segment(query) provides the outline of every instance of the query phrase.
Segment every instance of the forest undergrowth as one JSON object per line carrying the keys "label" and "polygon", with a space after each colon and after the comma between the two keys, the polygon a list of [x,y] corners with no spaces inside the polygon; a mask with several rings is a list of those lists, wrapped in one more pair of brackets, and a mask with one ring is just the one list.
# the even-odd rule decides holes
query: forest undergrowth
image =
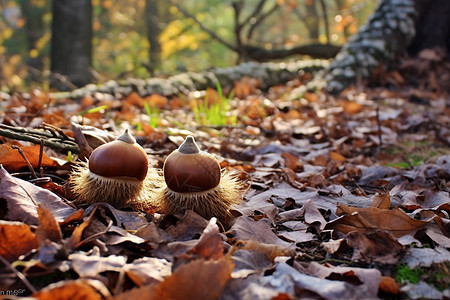
{"label": "forest undergrowth", "polygon": [[[292,98],[295,91],[313,78],[308,74],[262,91],[257,80],[246,78],[236,81],[233,87],[214,88],[168,98],[160,95],[97,93],[77,99],[57,99],[42,91],[34,90],[27,93],[1,94],[0,132],[25,130],[17,136],[46,132],[51,135],[44,139],[71,142],[71,152],[0,136],[0,296],[32,296],[42,300],[52,297],[83,299],[184,299],[361,299],[450,298],[450,195],[450,128],[449,63],[434,50],[417,57],[404,57],[394,69],[379,68],[369,86],[356,85],[334,97],[320,91],[306,91]],[[97,146],[113,139],[128,127],[148,155],[151,168],[162,169],[165,158],[189,135],[194,136],[201,149],[215,156],[223,168],[240,172],[240,179],[246,188],[242,203],[233,207],[229,220],[206,219],[191,211],[171,216],[149,210],[117,209],[107,204],[77,205],[67,187],[70,172]]]}

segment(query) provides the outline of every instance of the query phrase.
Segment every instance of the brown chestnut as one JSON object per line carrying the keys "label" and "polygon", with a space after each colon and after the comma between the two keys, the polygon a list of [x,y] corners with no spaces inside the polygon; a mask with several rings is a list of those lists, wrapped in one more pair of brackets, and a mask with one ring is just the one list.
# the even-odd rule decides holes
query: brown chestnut
{"label": "brown chestnut", "polygon": [[145,180],[148,170],[148,158],[144,149],[137,143],[133,136],[129,134],[128,129],[126,129],[124,133],[118,137],[115,141],[101,145],[92,152],[89,158],[89,170],[95,174],[106,177],[123,177],[134,178],[141,181]]}
{"label": "brown chestnut", "polygon": [[163,184],[161,177],[154,171],[149,171],[147,154],[143,148],[139,145],[131,134],[127,130],[114,141],[102,145],[96,148],[91,154],[87,163],[75,168],[71,175],[70,181],[70,185],[71,190],[77,197],[76,203],[85,204],[90,204],[100,202],[106,202],[117,208],[129,206],[136,209],[142,209],[148,207],[149,199],[152,191]]}
{"label": "brown chestnut", "polygon": [[157,190],[155,195],[152,199],[151,204],[156,207],[159,211],[168,215],[183,213],[189,209],[206,218],[216,217],[223,222],[230,215],[229,210],[232,206],[241,202],[242,198],[242,184],[239,179],[236,172],[221,169],[217,160],[211,155],[206,152],[200,150],[197,144],[192,136],[187,136],[184,142],[166,158],[163,169],[164,178],[166,185]]}
{"label": "brown chestnut", "polygon": [[192,136],[188,136],[178,149],[174,151],[166,158],[163,169],[164,177],[168,188],[176,192],[184,193],[195,192],[203,192],[214,188],[219,184],[221,176],[221,169],[217,160],[211,155],[206,152],[200,150],[193,137]]}

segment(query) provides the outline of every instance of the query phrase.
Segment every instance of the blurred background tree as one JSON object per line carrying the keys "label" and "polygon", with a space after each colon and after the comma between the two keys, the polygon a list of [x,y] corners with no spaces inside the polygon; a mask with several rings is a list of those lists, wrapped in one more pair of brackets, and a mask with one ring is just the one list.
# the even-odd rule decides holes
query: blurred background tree
{"label": "blurred background tree", "polygon": [[[92,50],[90,76],[95,76],[98,81],[128,77],[163,76],[189,70],[196,71],[214,67],[223,67],[250,60],[300,59],[302,55],[321,57],[331,57],[335,52],[367,19],[378,1],[370,0],[185,0],[130,0],[126,1],[110,0],[91,0],[92,24]],[[51,63],[50,55],[52,31],[52,2],[43,0],[0,0],[0,85],[6,89],[25,88],[35,85],[46,89],[51,79],[58,74],[50,73]],[[79,85],[85,82],[71,82]]]}

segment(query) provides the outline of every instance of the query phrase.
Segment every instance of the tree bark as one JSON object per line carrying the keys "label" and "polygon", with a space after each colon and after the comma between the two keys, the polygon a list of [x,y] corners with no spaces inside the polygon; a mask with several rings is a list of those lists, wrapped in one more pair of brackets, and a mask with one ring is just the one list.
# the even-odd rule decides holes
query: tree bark
{"label": "tree bark", "polygon": [[417,13],[416,31],[416,35],[410,45],[408,51],[413,54],[417,53],[424,49],[440,47],[440,48],[447,49],[448,54],[450,55],[450,0],[415,0],[415,9]]}
{"label": "tree bark", "polygon": [[374,70],[382,63],[388,62],[394,58],[398,54],[405,51],[415,35],[415,30],[416,12],[413,0],[381,0],[378,6],[365,25],[361,27],[357,34],[351,38],[338,54],[329,67],[325,80],[328,82],[327,89],[331,94],[337,94],[356,81],[369,78]]}
{"label": "tree bark", "polygon": [[369,79],[375,69],[381,64],[388,64],[401,53],[408,52],[415,55],[423,49],[441,47],[450,55],[450,1],[446,0],[381,0],[379,5],[365,25],[349,41],[342,49],[331,64],[325,78],[328,82],[327,89],[332,94],[337,94],[360,79]]}
{"label": "tree bark", "polygon": [[22,12],[24,13],[26,20],[26,30],[28,53],[30,54],[27,60],[27,64],[29,69],[27,81],[36,82],[42,82],[42,74],[44,67],[44,63],[43,59],[45,55],[42,54],[42,49],[38,49],[37,42],[41,39],[45,32],[43,17],[45,11],[45,7],[39,7],[35,5],[30,1],[22,1],[18,3],[20,3]]}
{"label": "tree bark", "polygon": [[158,18],[159,20],[158,5],[157,0],[146,0],[146,8],[145,12],[147,33],[147,38],[149,42],[150,46],[149,53],[149,70],[152,76],[155,70],[158,66],[160,64],[161,46],[159,42],[159,35],[161,31],[159,24]]}
{"label": "tree bark", "polygon": [[[82,86],[91,82],[93,78],[91,70],[91,64],[92,48],[91,44],[92,32],[92,13],[91,0],[53,0],[53,7],[52,35],[51,48],[51,72],[65,76],[74,86]],[[59,89],[67,89],[67,86],[61,85],[61,82],[53,81],[51,85]]]}

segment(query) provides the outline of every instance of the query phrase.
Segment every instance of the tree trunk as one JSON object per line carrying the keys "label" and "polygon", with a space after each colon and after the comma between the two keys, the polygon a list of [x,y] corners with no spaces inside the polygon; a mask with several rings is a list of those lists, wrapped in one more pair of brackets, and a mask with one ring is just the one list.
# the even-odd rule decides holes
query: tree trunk
{"label": "tree trunk", "polygon": [[[92,33],[92,13],[91,0],[53,0],[53,13],[52,30],[51,53],[51,72],[65,76],[69,82],[76,86],[82,86],[87,84],[92,81],[91,63],[92,49],[91,43]],[[52,84],[55,87],[61,89],[67,89],[67,85],[63,84],[53,79]]]}
{"label": "tree trunk", "polygon": [[159,25],[158,0],[146,0],[146,9],[145,13],[147,33],[147,38],[149,42],[150,46],[149,53],[149,70],[152,76],[160,63],[161,47],[159,40],[159,35],[161,31]]}
{"label": "tree trunk", "polygon": [[417,53],[423,49],[440,47],[447,50],[447,53],[450,54],[450,0],[415,0],[415,7],[417,14],[416,31],[416,35],[409,47],[408,51],[413,54]]}
{"label": "tree trunk", "polygon": [[331,64],[325,78],[328,83],[327,88],[330,93],[337,94],[350,85],[361,79],[369,79],[375,69],[381,64],[388,64],[401,53],[408,51],[413,54],[427,48],[441,47],[449,53],[450,45],[450,1],[446,0],[381,0],[378,6],[366,24],[349,41],[342,49]]}
{"label": "tree trunk", "polygon": [[44,69],[44,63],[43,59],[45,56],[42,52],[42,46],[39,50],[38,42],[40,38],[44,35],[45,31],[44,25],[43,16],[45,12],[45,7],[39,7],[35,5],[30,1],[22,1],[20,3],[22,12],[23,12],[26,19],[26,27],[27,45],[29,56],[27,60],[27,64],[29,69],[27,81],[36,82],[42,82],[42,73]]}

